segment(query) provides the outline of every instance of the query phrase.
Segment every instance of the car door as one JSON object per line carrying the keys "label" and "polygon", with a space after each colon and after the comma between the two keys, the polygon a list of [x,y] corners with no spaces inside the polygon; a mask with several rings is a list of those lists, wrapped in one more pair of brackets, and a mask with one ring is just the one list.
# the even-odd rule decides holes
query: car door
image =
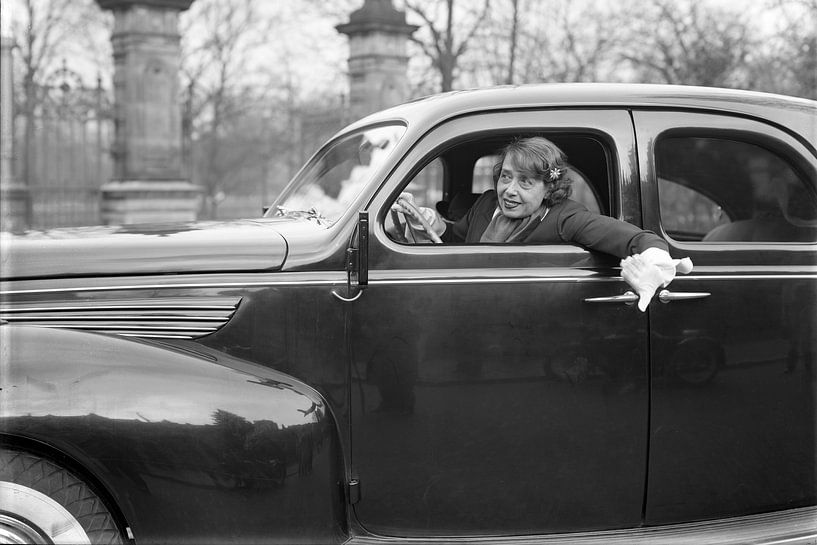
{"label": "car door", "polygon": [[665,234],[674,257],[690,256],[696,267],[691,275],[677,277],[661,298],[650,306],[651,390],[650,448],[646,523],[659,524],[749,514],[813,504],[815,500],[815,404],[814,365],[817,288],[817,198],[815,153],[790,133],[762,121],[701,113],[634,111],[640,154],[646,227]]}
{"label": "car door", "polygon": [[439,125],[415,145],[370,204],[369,285],[350,309],[352,355],[352,472],[360,487],[360,498],[354,506],[357,519],[368,531],[390,536],[515,535],[640,525],[645,481],[648,414],[646,316],[617,298],[629,289],[619,276],[618,259],[589,252],[574,245],[411,245],[394,242],[383,228],[390,204],[415,174],[447,149],[499,133],[574,134],[597,140],[613,192],[605,207],[621,218],[638,223],[638,193],[632,124],[627,111],[534,110],[470,115]]}

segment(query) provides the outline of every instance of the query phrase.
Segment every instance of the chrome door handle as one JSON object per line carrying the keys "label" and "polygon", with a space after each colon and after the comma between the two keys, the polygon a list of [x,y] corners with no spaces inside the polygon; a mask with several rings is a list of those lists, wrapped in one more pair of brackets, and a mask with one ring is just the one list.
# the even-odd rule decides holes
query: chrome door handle
{"label": "chrome door handle", "polygon": [[584,301],[591,303],[623,303],[628,305],[632,305],[640,299],[633,291],[628,291],[621,295],[602,297],[585,298]]}
{"label": "chrome door handle", "polygon": [[673,293],[666,289],[659,292],[658,298],[661,303],[668,303],[672,301],[699,299],[709,297],[711,294],[707,292],[679,292]]}
{"label": "chrome door handle", "polygon": [[333,289],[331,292],[334,297],[341,301],[346,303],[353,302],[360,298],[363,292],[360,288],[355,295],[351,297],[346,297],[340,294]]}

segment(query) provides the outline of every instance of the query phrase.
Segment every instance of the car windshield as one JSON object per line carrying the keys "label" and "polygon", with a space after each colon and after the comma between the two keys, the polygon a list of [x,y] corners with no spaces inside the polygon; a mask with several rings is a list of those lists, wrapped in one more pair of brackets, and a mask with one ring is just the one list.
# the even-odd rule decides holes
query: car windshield
{"label": "car windshield", "polygon": [[339,219],[370,181],[372,176],[392,152],[405,131],[404,125],[380,125],[347,135],[338,140],[315,156],[287,187],[273,204],[266,216],[280,216],[301,217],[315,221],[319,225],[331,226]]}

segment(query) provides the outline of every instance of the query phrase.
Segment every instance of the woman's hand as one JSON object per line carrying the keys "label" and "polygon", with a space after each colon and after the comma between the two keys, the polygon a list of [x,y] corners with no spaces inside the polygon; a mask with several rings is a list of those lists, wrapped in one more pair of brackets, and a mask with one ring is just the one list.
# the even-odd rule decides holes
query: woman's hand
{"label": "woman's hand", "polygon": [[437,243],[441,242],[439,236],[445,231],[446,227],[445,223],[436,211],[430,208],[424,207],[418,207],[414,202],[413,195],[404,191],[391,206],[391,210],[397,212],[404,214],[409,229],[416,233],[423,233],[428,235],[428,238]]}
{"label": "woman's hand", "polygon": [[638,309],[644,312],[657,289],[668,286],[674,278],[677,272],[684,274],[691,272],[693,265],[689,258],[677,259],[672,259],[668,252],[659,248],[649,248],[642,253],[627,257],[621,261],[622,277],[635,291],[639,296]]}

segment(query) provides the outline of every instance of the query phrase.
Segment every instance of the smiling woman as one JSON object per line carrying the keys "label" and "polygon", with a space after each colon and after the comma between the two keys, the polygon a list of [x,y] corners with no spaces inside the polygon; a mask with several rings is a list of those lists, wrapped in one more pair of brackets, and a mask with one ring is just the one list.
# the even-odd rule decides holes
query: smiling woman
{"label": "smiling woman", "polygon": [[524,218],[532,215],[541,208],[552,206],[571,195],[571,181],[564,176],[566,159],[559,147],[542,138],[523,140],[517,140],[505,147],[503,159],[494,167],[494,176],[497,181],[497,191],[502,215],[512,218]]}

